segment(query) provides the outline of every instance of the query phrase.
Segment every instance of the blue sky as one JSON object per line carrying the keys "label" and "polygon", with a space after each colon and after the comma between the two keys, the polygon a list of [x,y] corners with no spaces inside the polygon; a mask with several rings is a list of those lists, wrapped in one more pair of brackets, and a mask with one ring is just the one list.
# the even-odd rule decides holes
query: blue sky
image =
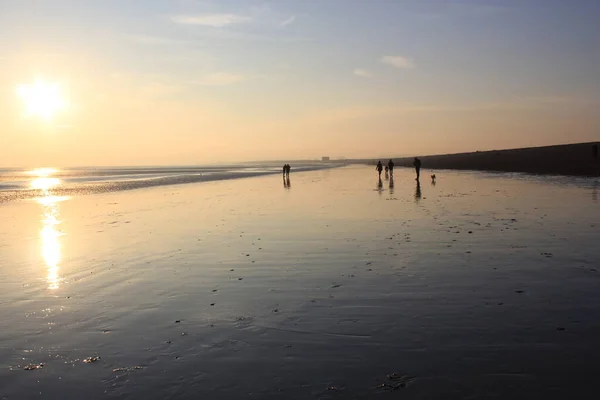
{"label": "blue sky", "polygon": [[[321,153],[349,157],[432,153],[595,140],[598,136],[598,118],[594,113],[600,103],[600,26],[600,2],[583,0],[574,1],[374,0],[233,1],[154,0],[56,1],[4,0],[0,1],[0,82],[9,94],[14,85],[37,76],[66,83],[74,104],[89,111],[62,116],[60,125],[69,127],[68,132],[51,131],[53,144],[59,137],[85,147],[92,143],[116,145],[127,129],[129,147],[142,138],[131,130],[143,132],[145,155],[134,161],[141,163],[192,161],[199,155],[203,160],[252,159],[291,157],[318,157]],[[19,152],[30,151],[34,127],[12,121],[6,111],[0,122],[13,127],[11,143],[22,143]],[[214,151],[194,152],[180,142],[208,143]],[[288,144],[285,149],[270,144],[284,132]],[[53,158],[39,149],[35,157],[52,162]],[[132,111],[126,114],[115,106],[123,101]],[[387,145],[373,144],[373,136],[381,137]],[[12,102],[7,93],[0,102]]]}

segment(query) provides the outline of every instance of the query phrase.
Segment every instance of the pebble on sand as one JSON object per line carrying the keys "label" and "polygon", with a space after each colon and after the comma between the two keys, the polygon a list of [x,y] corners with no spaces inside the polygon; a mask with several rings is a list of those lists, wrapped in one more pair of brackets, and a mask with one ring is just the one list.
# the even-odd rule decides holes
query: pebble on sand
{"label": "pebble on sand", "polygon": [[24,367],[23,369],[27,371],[34,370],[42,369],[44,366],[44,364],[42,363],[38,364],[31,364]]}

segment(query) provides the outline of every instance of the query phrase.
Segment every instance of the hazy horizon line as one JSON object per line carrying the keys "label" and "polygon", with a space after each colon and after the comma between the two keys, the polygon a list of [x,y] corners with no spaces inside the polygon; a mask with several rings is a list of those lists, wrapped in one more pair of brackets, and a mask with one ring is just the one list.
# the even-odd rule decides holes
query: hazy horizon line
{"label": "hazy horizon line", "polygon": [[[221,166],[241,166],[245,164],[256,164],[263,163],[267,164],[282,163],[321,162],[328,162],[318,158],[291,159],[257,160],[250,160],[234,162],[218,161],[209,163],[187,164],[142,164],[120,165],[95,165],[49,166],[45,165],[29,166],[0,166],[0,170],[20,170],[45,168],[68,169],[132,168],[195,168]],[[580,145],[600,143],[600,139],[597,141],[566,143],[522,147],[500,148],[486,149],[447,153],[406,155],[365,157],[330,157],[329,162],[353,162],[368,161],[380,159],[403,159],[415,157],[428,157],[452,155],[467,154],[481,152],[506,151],[515,150],[564,146]]]}

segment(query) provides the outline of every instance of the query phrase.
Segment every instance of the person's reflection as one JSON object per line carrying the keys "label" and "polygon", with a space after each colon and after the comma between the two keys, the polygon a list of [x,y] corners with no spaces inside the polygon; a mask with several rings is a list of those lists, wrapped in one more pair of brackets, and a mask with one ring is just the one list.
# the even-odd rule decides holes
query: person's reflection
{"label": "person's reflection", "polygon": [[390,195],[393,195],[394,193],[394,180],[393,176],[390,176],[389,185],[389,191]]}
{"label": "person's reflection", "polygon": [[376,190],[381,194],[383,190],[383,183],[381,179],[381,177],[379,177],[378,180],[377,184],[377,188]]}
{"label": "person's reflection", "polygon": [[291,188],[290,176],[284,176],[283,180],[284,188],[289,189]]}
{"label": "person's reflection", "polygon": [[389,175],[388,169],[386,165],[385,172],[385,180],[388,180],[390,176]]}
{"label": "person's reflection", "polygon": [[418,202],[421,198],[422,196],[420,184],[420,181],[417,180],[415,194],[415,200]]}
{"label": "person's reflection", "polygon": [[598,184],[597,181],[595,181],[593,186],[592,193],[592,199],[594,203],[598,203],[598,192],[597,188]]}

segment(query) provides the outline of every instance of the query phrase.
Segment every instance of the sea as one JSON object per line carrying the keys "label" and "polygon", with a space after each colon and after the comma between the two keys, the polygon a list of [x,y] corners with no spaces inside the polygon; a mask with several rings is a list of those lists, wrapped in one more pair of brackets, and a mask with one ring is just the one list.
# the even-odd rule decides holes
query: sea
{"label": "sea", "polygon": [[[0,204],[18,200],[23,200],[45,196],[49,190],[53,195],[68,196],[111,192],[169,185],[232,179],[282,173],[282,164],[271,162],[224,165],[188,166],[108,167],[38,168],[33,169],[15,168],[0,168]],[[316,162],[295,163],[292,167],[292,173],[333,168],[336,164]]]}

